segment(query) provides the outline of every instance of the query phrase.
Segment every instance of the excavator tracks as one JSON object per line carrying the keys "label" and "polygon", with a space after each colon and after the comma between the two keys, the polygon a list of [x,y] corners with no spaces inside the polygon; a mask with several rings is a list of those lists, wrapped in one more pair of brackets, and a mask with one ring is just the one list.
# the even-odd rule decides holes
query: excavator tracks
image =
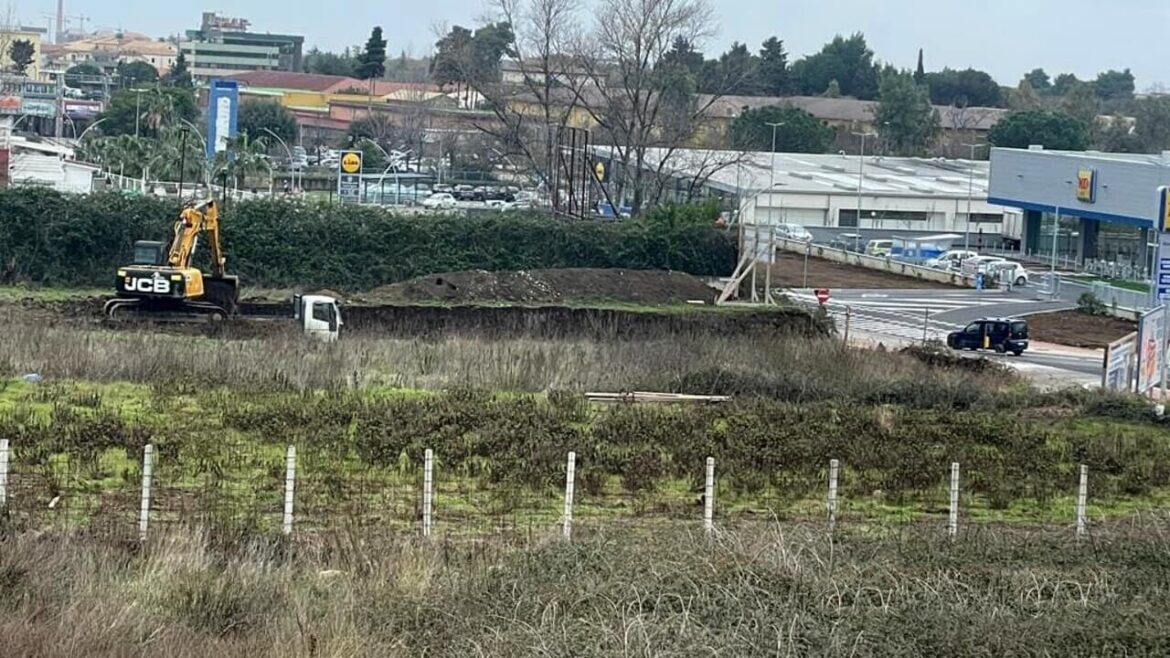
{"label": "excavator tracks", "polygon": [[107,319],[117,321],[143,320],[153,322],[221,322],[227,319],[231,314],[227,309],[210,302],[192,300],[163,304],[150,300],[131,298],[116,298],[106,302],[103,308],[103,314]]}

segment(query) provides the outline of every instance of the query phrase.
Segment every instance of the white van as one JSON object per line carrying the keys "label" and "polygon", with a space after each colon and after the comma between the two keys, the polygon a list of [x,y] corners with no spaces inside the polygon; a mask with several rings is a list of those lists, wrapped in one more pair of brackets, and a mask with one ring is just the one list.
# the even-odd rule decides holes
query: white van
{"label": "white van", "polygon": [[959,269],[961,263],[967,259],[977,257],[978,253],[974,251],[964,250],[949,250],[938,257],[927,262],[926,265],[932,268],[944,270],[955,270]]}

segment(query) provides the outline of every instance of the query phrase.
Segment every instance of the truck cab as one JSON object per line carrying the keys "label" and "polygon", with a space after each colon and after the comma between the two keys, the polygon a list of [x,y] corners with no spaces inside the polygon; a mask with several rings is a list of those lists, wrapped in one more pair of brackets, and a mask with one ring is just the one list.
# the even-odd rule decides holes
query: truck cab
{"label": "truck cab", "polygon": [[340,310],[340,304],[335,298],[322,295],[294,295],[294,316],[305,334],[331,343],[338,339],[340,327],[343,323]]}

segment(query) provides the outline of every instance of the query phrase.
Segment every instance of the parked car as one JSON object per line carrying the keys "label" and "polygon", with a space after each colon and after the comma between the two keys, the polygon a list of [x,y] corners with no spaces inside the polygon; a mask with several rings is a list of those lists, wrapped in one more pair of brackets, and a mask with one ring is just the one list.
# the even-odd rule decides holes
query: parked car
{"label": "parked car", "polygon": [[894,243],[893,240],[883,239],[871,240],[866,244],[865,252],[867,255],[879,257],[889,257],[892,252]]}
{"label": "parked car", "polygon": [[962,330],[948,334],[947,346],[956,350],[993,350],[997,353],[1009,352],[1017,356],[1021,355],[1029,346],[1027,321],[1021,319],[1011,318],[984,318],[971,323]]}
{"label": "parked car", "polygon": [[840,233],[831,240],[829,244],[831,248],[861,253],[866,243],[861,235],[857,233]]}
{"label": "parked car", "polygon": [[973,275],[980,272],[986,273],[989,265],[993,263],[1006,262],[1006,259],[999,257],[982,255],[984,256],[974,256],[970,258],[964,259],[961,263],[960,269],[964,274]]}
{"label": "parked car", "polygon": [[595,210],[595,214],[605,219],[615,219],[619,217],[625,219],[632,217],[632,207],[628,205],[621,205],[616,213],[611,204],[603,201],[598,201]]}
{"label": "parked car", "polygon": [[476,201],[475,188],[469,185],[461,184],[453,187],[452,195],[459,201]]}
{"label": "parked car", "polygon": [[784,239],[805,242],[812,242],[813,238],[812,234],[803,226],[796,224],[785,223],[776,225],[776,236]]}
{"label": "parked car", "polygon": [[1026,286],[1029,282],[1029,274],[1025,268],[1020,264],[1015,262],[1006,261],[998,261],[989,263],[986,267],[985,274],[991,277],[993,282],[998,283],[1010,283],[1015,286]]}
{"label": "parked car", "polygon": [[451,209],[457,207],[457,202],[454,196],[448,193],[435,193],[423,200],[421,205],[425,208],[432,209]]}
{"label": "parked car", "polygon": [[964,260],[978,256],[978,252],[966,250],[948,250],[938,257],[927,261],[926,265],[935,269],[948,270],[953,270],[958,269]]}

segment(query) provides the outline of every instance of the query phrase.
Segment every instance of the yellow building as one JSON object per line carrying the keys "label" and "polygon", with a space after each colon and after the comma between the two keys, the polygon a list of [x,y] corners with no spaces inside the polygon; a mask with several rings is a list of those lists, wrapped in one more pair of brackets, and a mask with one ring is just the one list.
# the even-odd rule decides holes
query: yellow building
{"label": "yellow building", "polygon": [[12,44],[17,41],[27,41],[32,44],[35,55],[32,61],[24,72],[27,77],[34,80],[38,79],[41,70],[42,40],[46,32],[43,28],[37,28],[17,27],[19,28],[0,29],[0,70],[9,73],[14,72],[14,64],[11,58],[10,52]]}

